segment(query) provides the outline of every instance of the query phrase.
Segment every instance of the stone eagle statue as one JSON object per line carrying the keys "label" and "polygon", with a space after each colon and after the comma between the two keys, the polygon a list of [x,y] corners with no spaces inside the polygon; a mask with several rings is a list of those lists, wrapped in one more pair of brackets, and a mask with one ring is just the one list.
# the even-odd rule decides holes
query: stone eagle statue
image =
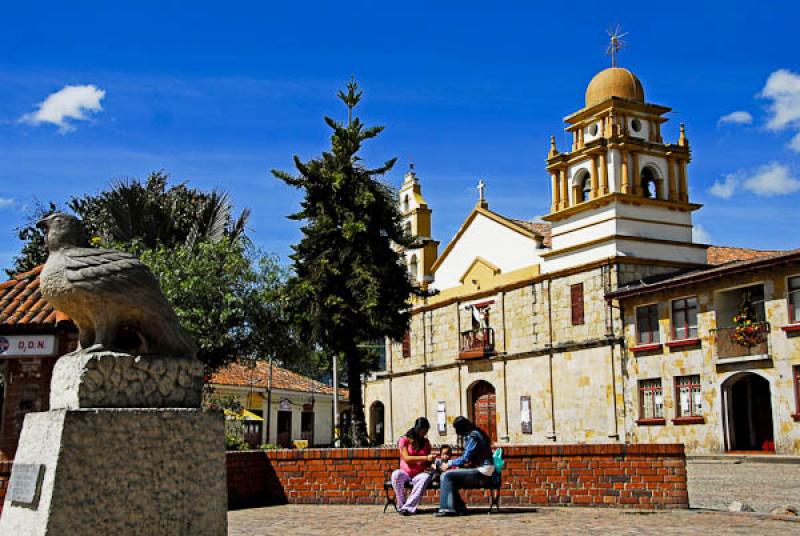
{"label": "stone eagle statue", "polygon": [[79,328],[79,349],[90,352],[115,349],[146,355],[156,355],[194,358],[198,349],[193,339],[181,326],[170,304],[163,294],[156,278],[149,268],[133,255],[118,250],[86,247],[82,223],[75,216],[56,212],[40,220],[37,225],[45,230],[45,241],[49,255],[40,277],[40,289],[43,296],[53,307],[69,316]]}

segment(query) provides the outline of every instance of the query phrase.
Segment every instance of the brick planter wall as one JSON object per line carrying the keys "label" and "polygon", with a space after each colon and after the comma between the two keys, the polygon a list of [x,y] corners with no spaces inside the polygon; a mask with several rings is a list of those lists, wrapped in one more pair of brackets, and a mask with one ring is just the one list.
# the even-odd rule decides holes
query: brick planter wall
{"label": "brick planter wall", "polygon": [[[686,463],[683,445],[622,445],[518,446],[503,446],[505,462],[500,505],[574,505],[655,508],[688,508]],[[318,449],[228,452],[229,508],[288,503],[325,504],[384,504],[383,482],[387,472],[398,467],[398,454],[395,448],[367,448],[363,449]],[[465,500],[474,506],[488,506],[488,492],[472,490],[466,493]],[[423,504],[438,503],[438,492],[428,491]]]}

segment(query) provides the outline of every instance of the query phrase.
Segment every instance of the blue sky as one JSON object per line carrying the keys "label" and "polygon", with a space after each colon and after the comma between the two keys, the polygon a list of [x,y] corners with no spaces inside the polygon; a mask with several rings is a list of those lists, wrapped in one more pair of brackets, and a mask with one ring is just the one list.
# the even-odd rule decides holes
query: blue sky
{"label": "blue sky", "polygon": [[560,147],[568,148],[562,118],[582,107],[585,88],[592,76],[610,63],[604,52],[607,27],[619,23],[629,34],[619,63],[635,72],[644,84],[647,100],[674,108],[663,135],[676,140],[679,121],[685,121],[694,154],[689,173],[692,200],[705,204],[694,218],[713,243],[764,248],[799,248],[796,233],[800,193],[800,64],[795,36],[800,7],[797,2],[482,2],[191,2],[98,2],[18,2],[4,6],[0,35],[0,266],[7,267],[20,245],[12,233],[34,199],[63,201],[73,194],[99,191],[116,177],[141,177],[160,169],[202,188],[221,187],[230,191],[238,207],[252,208],[251,234],[258,245],[285,258],[299,235],[297,224],[284,217],[296,209],[299,195],[270,175],[271,168],[291,169],[292,154],[308,160],[327,147],[329,132],[321,116],[345,117],[334,93],[354,74],[366,91],[360,114],[367,123],[386,125],[386,131],[364,151],[372,165],[397,155],[401,162],[386,179],[398,186],[412,157],[434,216],[434,236],[446,244],[474,204],[478,178],[485,178],[490,208],[510,217],[531,219],[548,211],[550,183],[543,168],[550,134],[556,134]]}

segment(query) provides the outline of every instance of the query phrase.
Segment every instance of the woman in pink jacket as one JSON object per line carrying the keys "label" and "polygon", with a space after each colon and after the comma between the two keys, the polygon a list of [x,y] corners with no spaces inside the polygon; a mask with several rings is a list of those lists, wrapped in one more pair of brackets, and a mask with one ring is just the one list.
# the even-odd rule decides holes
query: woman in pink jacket
{"label": "woman in pink jacket", "polygon": [[[416,511],[417,507],[432,476],[427,470],[435,459],[435,455],[431,454],[431,446],[426,436],[430,428],[428,420],[424,417],[419,417],[415,422],[413,427],[398,441],[398,447],[400,454],[400,469],[394,471],[391,478],[397,501],[398,512],[403,515],[413,515]],[[405,490],[405,485],[410,480],[414,484],[411,493],[406,499]]]}

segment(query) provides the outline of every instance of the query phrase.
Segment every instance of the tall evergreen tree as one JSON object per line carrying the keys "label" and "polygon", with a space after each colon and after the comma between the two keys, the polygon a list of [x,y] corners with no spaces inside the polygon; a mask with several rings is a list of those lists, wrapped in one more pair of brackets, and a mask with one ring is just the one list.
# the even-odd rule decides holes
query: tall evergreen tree
{"label": "tall evergreen tree", "polygon": [[293,263],[295,273],[288,282],[289,300],[298,324],[309,340],[328,354],[345,359],[352,417],[352,437],[357,446],[364,445],[367,439],[361,388],[361,375],[369,370],[369,359],[361,344],[389,337],[399,341],[409,321],[408,298],[415,290],[406,269],[392,243],[409,247],[414,245],[411,238],[404,233],[394,191],[380,179],[397,162],[395,157],[374,170],[365,166],[358,154],[364,142],[381,134],[383,127],[366,127],[353,113],[363,94],[354,80],[338,96],[347,108],[348,120],[345,125],[325,116],[325,121],[332,130],[330,151],[305,163],[295,156],[296,175],[277,170],[272,173],[286,183],[305,192],[300,211],[288,217],[303,221],[301,241],[294,246]]}

